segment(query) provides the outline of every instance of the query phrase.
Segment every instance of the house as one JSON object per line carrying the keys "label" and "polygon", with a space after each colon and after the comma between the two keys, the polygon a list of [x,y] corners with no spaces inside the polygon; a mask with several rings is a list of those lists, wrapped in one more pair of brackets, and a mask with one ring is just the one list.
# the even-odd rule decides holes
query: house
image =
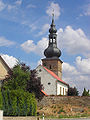
{"label": "house", "polygon": [[9,72],[10,68],[6,62],[4,60],[2,56],[0,56],[0,86],[3,79],[4,79],[7,74],[8,76],[8,70]]}

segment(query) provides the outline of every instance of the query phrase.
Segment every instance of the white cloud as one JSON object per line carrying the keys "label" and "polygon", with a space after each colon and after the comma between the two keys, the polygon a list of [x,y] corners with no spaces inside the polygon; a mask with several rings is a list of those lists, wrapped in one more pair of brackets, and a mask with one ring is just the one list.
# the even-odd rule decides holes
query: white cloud
{"label": "white cloud", "polygon": [[4,10],[6,7],[6,5],[1,1],[3,0],[0,0],[0,11]]}
{"label": "white cloud", "polygon": [[22,0],[18,0],[14,3],[17,5],[21,5],[22,4]]}
{"label": "white cloud", "polygon": [[27,5],[27,8],[36,8],[36,6],[32,4]]}
{"label": "white cloud", "polygon": [[12,45],[16,44],[15,43],[15,42],[8,40],[4,37],[0,37],[0,46],[7,46],[5,47]]}
{"label": "white cloud", "polygon": [[34,51],[35,51],[36,47],[34,43],[33,44],[33,40],[28,40],[22,44],[21,43],[21,47],[24,48],[22,49],[28,53]]}
{"label": "white cloud", "polygon": [[48,24],[44,24],[41,30],[38,34],[38,36],[41,35],[45,34],[48,30],[50,25]]}
{"label": "white cloud", "polygon": [[4,60],[8,65],[11,69],[12,68],[18,63],[18,61],[15,57],[7,55],[8,54],[3,54],[0,56],[2,56]]}
{"label": "white cloud", "polygon": [[10,11],[13,9],[16,9],[16,7],[17,6],[13,5],[8,4],[7,6],[7,10]]}
{"label": "white cloud", "polygon": [[47,47],[48,39],[46,38],[42,38],[42,40],[41,40],[36,44],[34,44],[33,40],[28,40],[22,44],[21,43],[21,48],[28,53],[33,52],[42,56],[43,56],[44,49]]}
{"label": "white cloud", "polygon": [[84,15],[86,16],[90,16],[90,4],[87,4],[84,8]]}
{"label": "white cloud", "polygon": [[58,43],[59,48],[65,49],[69,54],[81,54],[86,56],[90,56],[90,41],[86,36],[82,29],[80,28],[75,30],[70,26],[66,26],[65,30],[61,29],[61,27],[58,31],[58,37],[57,35]]}
{"label": "white cloud", "polygon": [[81,59],[81,57],[79,55],[76,59],[76,65],[78,69],[78,72],[79,70],[82,74],[86,75],[90,75],[90,58],[86,59]]}
{"label": "white cloud", "polygon": [[84,86],[86,89],[90,89],[90,58],[86,59],[81,59],[81,58],[79,55],[76,59],[75,64],[75,66],[73,66],[68,63],[63,63],[63,80],[67,82],[67,84],[68,82],[70,86],[76,86],[80,92],[81,95],[81,91],[82,93]]}
{"label": "white cloud", "polygon": [[[68,54],[73,55],[78,54],[83,55],[88,58],[89,56],[90,58],[90,41],[86,36],[82,29],[79,29],[81,28],[75,30],[70,26],[66,26],[65,30],[64,31],[61,27],[58,31],[57,40],[59,49],[64,49]],[[39,54],[43,51],[44,51],[47,45],[49,40],[46,38],[43,39],[39,41],[38,42],[36,46],[34,43],[34,41],[27,41],[20,46],[26,51],[29,52],[31,52],[31,51]],[[43,46],[42,44],[44,44],[44,48]],[[45,28],[46,30],[46,25]],[[43,33],[38,33],[41,34]],[[38,50],[39,52],[36,51]],[[42,53],[41,55],[43,55]]]}
{"label": "white cloud", "polygon": [[61,13],[59,4],[57,3],[51,2],[51,3],[47,8],[46,13],[50,16],[52,16],[53,10],[54,10],[55,19],[59,19],[57,18],[59,17]]}

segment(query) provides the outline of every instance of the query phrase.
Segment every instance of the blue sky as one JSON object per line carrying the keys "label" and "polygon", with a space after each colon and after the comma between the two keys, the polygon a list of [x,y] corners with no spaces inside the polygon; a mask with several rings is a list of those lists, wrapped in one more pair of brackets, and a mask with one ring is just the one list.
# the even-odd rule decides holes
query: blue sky
{"label": "blue sky", "polygon": [[[54,9],[55,19],[55,24],[56,24],[58,39],[57,37],[58,45],[59,48],[62,52],[62,56],[59,58],[64,62],[63,65],[63,79],[71,85],[76,87],[81,91],[85,86],[88,90],[89,89],[90,83],[90,34],[90,0],[0,0],[0,54],[4,55],[4,57],[8,58],[12,56],[22,61],[31,66],[31,68],[35,68],[38,64],[39,63],[41,58],[44,58],[43,52],[46,47],[47,47],[48,43],[48,32],[51,22],[52,17],[51,19],[53,9]],[[6,60],[9,61],[10,63],[10,60]],[[11,64],[13,64],[12,61]]]}

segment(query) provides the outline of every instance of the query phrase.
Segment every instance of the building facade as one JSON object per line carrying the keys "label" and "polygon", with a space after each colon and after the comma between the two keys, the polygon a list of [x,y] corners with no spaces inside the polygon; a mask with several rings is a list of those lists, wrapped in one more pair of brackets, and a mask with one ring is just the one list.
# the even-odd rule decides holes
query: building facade
{"label": "building facade", "polygon": [[0,87],[1,85],[2,80],[6,77],[7,74],[8,76],[8,71],[11,69],[9,67],[2,57],[1,55],[0,58]]}

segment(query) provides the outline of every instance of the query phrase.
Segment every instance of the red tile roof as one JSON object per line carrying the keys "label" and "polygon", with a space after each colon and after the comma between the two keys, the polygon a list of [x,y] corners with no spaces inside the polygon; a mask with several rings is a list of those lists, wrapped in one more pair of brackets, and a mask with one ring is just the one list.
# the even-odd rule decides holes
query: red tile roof
{"label": "red tile roof", "polygon": [[41,66],[49,73],[56,79],[62,83],[68,85],[67,83],[62,80],[53,72],[46,68],[47,67]]}
{"label": "red tile roof", "polygon": [[45,96],[49,96],[42,90],[41,91]]}

